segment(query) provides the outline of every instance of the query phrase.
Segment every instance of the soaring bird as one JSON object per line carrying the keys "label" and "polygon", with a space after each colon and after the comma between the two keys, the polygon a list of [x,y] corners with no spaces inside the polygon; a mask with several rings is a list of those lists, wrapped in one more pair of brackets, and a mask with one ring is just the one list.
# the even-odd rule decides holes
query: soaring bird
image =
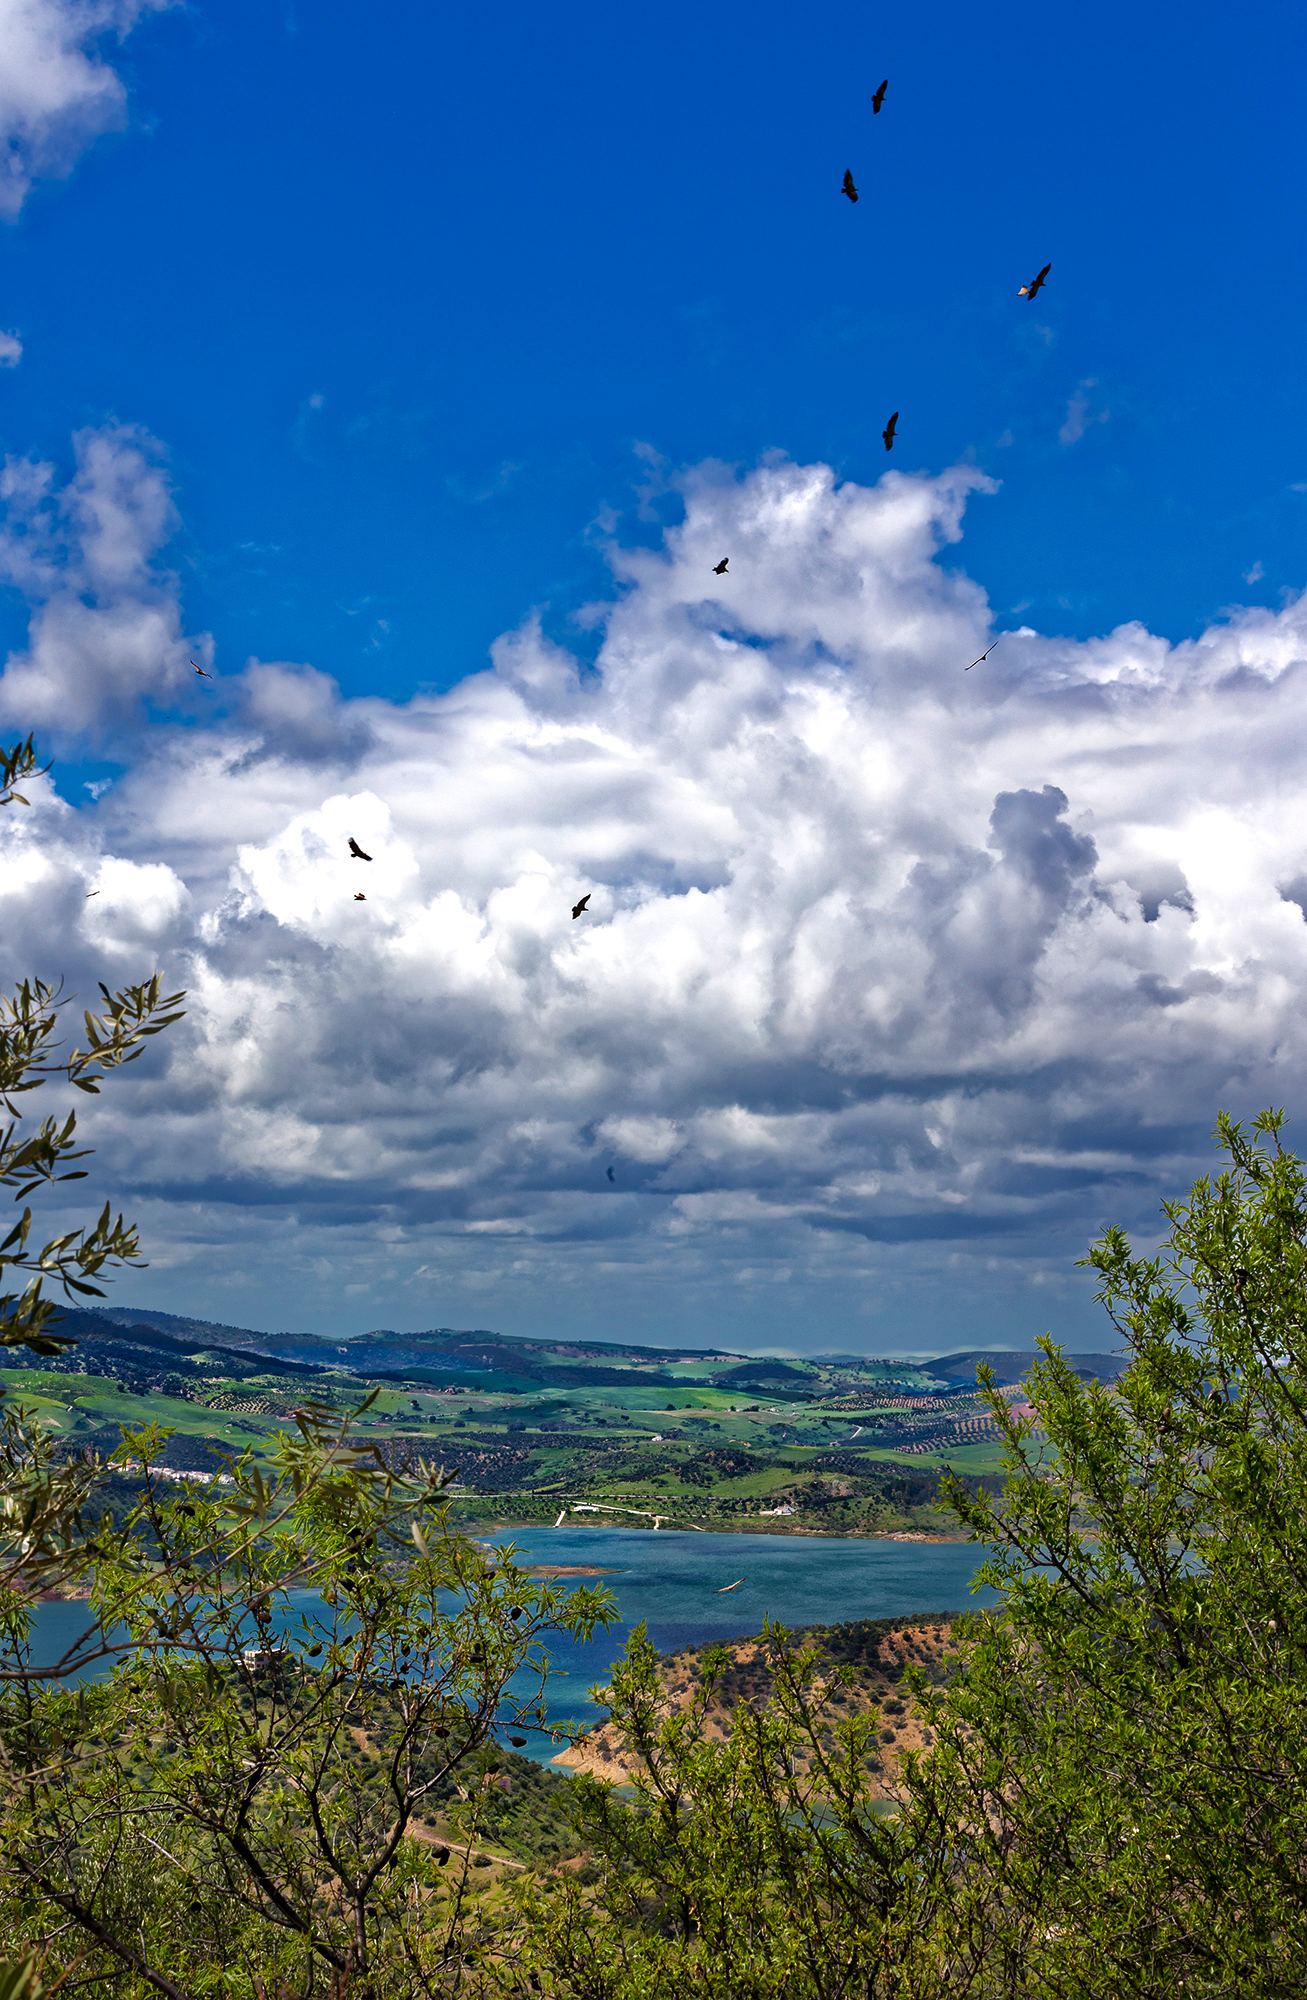
{"label": "soaring bird", "polygon": [[887,87],[888,79],[884,79],[874,95],[872,101],[873,114],[878,114],[881,110]]}
{"label": "soaring bird", "polygon": [[717,575],[723,575],[727,573],[728,569],[729,557],[722,559],[718,564],[714,566],[713,573]]}
{"label": "soaring bird", "polygon": [[722,1587],[718,1590],[713,1594],[724,1594],[740,1586],[745,1579],[739,1579],[730,1585]]}
{"label": "soaring bird", "polygon": [[212,676],[192,659],[190,663],[198,676],[206,678],[212,678]]}
{"label": "soaring bird", "polygon": [[895,439],[897,422],[899,414],[896,410],[891,416],[886,427],[882,433],[883,441],[887,452],[891,450]]}
{"label": "soaring bird", "polygon": [[1033,299],[1044,283],[1048,273],[1051,268],[1051,263],[1047,263],[1029,285],[1019,288],[1018,296]]}
{"label": "soaring bird", "polygon": [[348,842],[351,857],[370,862],[373,857],[362,849],[351,835]]}
{"label": "soaring bird", "polygon": [[362,892],[356,892],[353,899],[361,902],[366,900],[366,895]]}
{"label": "soaring bird", "polygon": [[615,1171],[613,1166],[609,1165],[607,1169],[607,1176],[610,1182],[615,1183]]}
{"label": "soaring bird", "polygon": [[586,909],[590,900],[590,893],[586,893],[576,905],[572,907],[572,919],[576,920]]}
{"label": "soaring bird", "polygon": [[842,185],[842,191],[852,203],[856,204],[858,200],[858,191],[852,177],[851,170],[846,169]]}
{"label": "soaring bird", "polygon": [[970,671],[974,666],[983,662],[1006,634],[999,634],[987,649],[963,671]]}

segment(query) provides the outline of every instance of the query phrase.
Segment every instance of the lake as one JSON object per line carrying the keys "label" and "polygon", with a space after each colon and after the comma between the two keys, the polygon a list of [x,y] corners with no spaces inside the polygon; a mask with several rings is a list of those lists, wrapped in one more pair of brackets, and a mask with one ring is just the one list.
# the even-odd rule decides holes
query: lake
{"label": "lake", "polygon": [[[662,1652],[755,1633],[769,1616],[790,1627],[923,1612],[956,1612],[994,1601],[994,1593],[970,1588],[983,1551],[973,1544],[892,1542],[856,1538],[655,1531],[615,1526],[520,1527],[484,1538],[495,1545],[514,1545],[521,1564],[593,1565],[615,1573],[594,1579],[559,1579],[560,1589],[590,1583],[608,1588],[616,1599],[619,1623],[584,1647],[561,1635],[550,1645],[555,1669],[548,1690],[548,1720],[558,1728],[576,1727],[595,1719],[588,1689],[604,1681],[634,1627],[643,1619],[653,1644]],[[86,1607],[76,1602],[45,1602],[36,1607],[36,1664],[52,1664],[85,1626]],[[295,1622],[318,1603],[313,1592],[294,1593],[290,1613]],[[546,1763],[559,1746],[532,1737],[526,1754]],[[739,1588],[717,1595],[739,1578]]]}

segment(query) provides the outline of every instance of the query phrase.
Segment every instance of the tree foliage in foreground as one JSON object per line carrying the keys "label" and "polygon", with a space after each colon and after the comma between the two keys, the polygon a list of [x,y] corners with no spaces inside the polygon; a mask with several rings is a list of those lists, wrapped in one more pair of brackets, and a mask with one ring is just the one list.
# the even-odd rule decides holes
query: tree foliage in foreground
{"label": "tree foliage in foreground", "polygon": [[[76,1144],[76,1113],[46,1118],[34,1132],[20,1131],[21,1111],[14,1101],[57,1077],[94,1096],[105,1074],[138,1059],[149,1039],[180,1018],[181,992],[165,996],[158,973],[149,980],[114,993],[101,984],[102,1012],[84,1011],[86,1043],[57,1060],[61,987],[39,978],[24,978],[11,995],[0,996],[0,1108],[9,1121],[0,1131],[0,1185],[16,1189],[15,1200],[86,1175],[70,1163],[87,1156]],[[57,1284],[68,1297],[102,1296],[95,1280],[107,1266],[140,1261],[137,1232],[106,1205],[93,1225],[49,1240],[38,1248],[31,1240],[32,1212],[29,1206],[0,1242],[0,1286],[11,1271],[31,1274],[22,1292],[0,1295],[0,1348],[25,1347],[43,1356],[59,1354],[69,1343],[49,1332],[58,1304],[43,1294],[46,1282]],[[16,785],[43,772],[31,737],[0,750],[0,805],[29,804]]]}
{"label": "tree foliage in foreground", "polygon": [[1029,1388],[1035,1419],[1014,1417],[990,1379],[990,1403],[1007,1443],[1008,1483],[998,1498],[952,1486],[951,1505],[993,1552],[981,1575],[1001,1593],[999,1611],[972,1622],[960,1672],[942,1693],[917,1684],[935,1736],[932,1751],[906,1768],[894,1818],[879,1818],[865,1771],[866,1724],[855,1720],[808,1745],[825,1759],[796,1775],[795,1748],[814,1731],[805,1682],[816,1662],[797,1663],[771,1711],[739,1714],[729,1744],[707,1743],[689,1720],[660,1720],[653,1659],[636,1643],[613,1684],[612,1715],[646,1756],[633,1805],[593,1780],[578,1787],[588,1836],[607,1866],[597,1898],[575,1889],[526,1904],[524,1946],[546,1991],[588,2000],[731,1994],[733,2000],[844,2000],[844,1996],[1133,1996],[1300,1995],[1307,1953],[1307,1190],[1302,1163],[1281,1147],[1282,1115],[1264,1114],[1249,1134],[1221,1118],[1227,1169],[1167,1209],[1171,1233],[1158,1257],[1137,1258],[1121,1230],[1109,1230],[1088,1258],[1130,1363],[1115,1384],[1081,1383],[1049,1343]]}
{"label": "tree foliage in foreground", "polygon": [[[242,1458],[226,1481],[197,1488],[154,1474],[162,1432],[128,1435],[122,1452],[142,1467],[141,1504],[125,1521],[91,1520],[97,1466],[87,1466],[81,1533],[45,1546],[11,1533],[0,1583],[0,1935],[119,1993],[190,1996],[271,1993],[445,1994],[473,1975],[491,1934],[470,1887],[483,1759],[506,1715],[537,1726],[546,1634],[589,1635],[605,1609],[602,1593],[557,1591],[532,1582],[505,1557],[446,1529],[443,1474],[397,1475],[374,1449],[353,1449],[339,1420],[309,1407],[270,1465]],[[32,1583],[86,1588],[66,1651],[42,1668],[30,1643]],[[18,1493],[24,1465],[41,1465],[50,1445],[15,1417],[4,1434],[0,1481]],[[457,1854],[424,1823],[453,1790],[464,1834]],[[109,1662],[109,1678],[75,1683],[80,1667]]]}

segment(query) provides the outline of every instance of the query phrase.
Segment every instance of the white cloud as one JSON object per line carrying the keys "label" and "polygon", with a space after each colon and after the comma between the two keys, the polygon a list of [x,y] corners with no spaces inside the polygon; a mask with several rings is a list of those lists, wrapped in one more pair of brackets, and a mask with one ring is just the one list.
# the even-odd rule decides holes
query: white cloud
{"label": "white cloud", "polygon": [[126,723],[146,699],[167,700],[188,683],[188,652],[208,645],[207,640],[187,643],[181,631],[177,578],[153,563],[177,523],[155,440],[132,426],[112,426],[80,432],[75,438],[76,472],[59,488],[53,465],[9,457],[0,473],[0,580],[22,591],[33,605],[27,651],[10,656],[0,680],[0,721],[5,726],[52,731],[57,739]]}
{"label": "white cloud", "polygon": [[86,913],[86,929],[93,945],[132,955],[171,938],[178,919],[191,902],[184,884],[166,863],[142,864],[116,857],[105,857],[94,880],[95,908]]}
{"label": "white cloud", "polygon": [[1094,413],[1089,392],[1097,388],[1099,378],[1089,377],[1081,382],[1068,401],[1066,417],[1058,432],[1059,441],[1066,447],[1082,439],[1090,425],[1109,421],[1111,412],[1106,406]]}
{"label": "white cloud", "polygon": [[0,331],[0,368],[16,368],[21,360],[23,351],[21,339],[14,333]]}
{"label": "white cloud", "polygon": [[[188,1019],[95,1114],[115,1201],[135,1185],[154,1263],[150,1297],[260,1324],[359,1325],[344,1288],[367,1285],[371,1320],[624,1330],[845,1347],[864,1330],[887,1348],[1029,1340],[1057,1312],[1071,1257],[1105,1218],[1156,1219],[1158,1201],[1206,1162],[1213,1112],[1291,1100],[1307,1061],[1307,784],[1297,752],[1307,707],[1307,601],[1244,612],[1177,647],[1133,624],[1084,644],[1021,630],[968,675],[992,629],[980,586],[935,559],[984,479],[967,467],[932,480],[890,472],[871,491],[777,460],[741,480],[708,466],[685,478],[686,519],[659,550],[613,550],[620,585],[593,673],[528,626],[498,642],[492,669],[438,696],[347,701],[313,668],[253,662],[203,729],[156,728],[94,812],[47,803],[6,822],[6,935],[14,963],[66,966],[79,985],[138,956],[192,990]],[[85,610],[89,631],[130,617],[159,590],[138,554],[110,606]],[[30,587],[49,587],[38,537]]]}
{"label": "white cloud", "polygon": [[96,137],[126,123],[126,92],[121,79],[99,53],[101,43],[111,35],[121,41],[143,16],[171,4],[171,0],[0,0],[0,216],[11,220],[18,215],[35,179],[68,174],[80,153]]}
{"label": "white cloud", "polygon": [[641,1164],[662,1165],[674,1157],[684,1144],[682,1129],[673,1121],[655,1116],[651,1117],[617,1117],[603,1120],[596,1129],[601,1139],[622,1155]]}
{"label": "white cloud", "polygon": [[1265,573],[1262,561],[1256,560],[1249,570],[1245,572],[1243,580],[1250,585],[1262,580]]}

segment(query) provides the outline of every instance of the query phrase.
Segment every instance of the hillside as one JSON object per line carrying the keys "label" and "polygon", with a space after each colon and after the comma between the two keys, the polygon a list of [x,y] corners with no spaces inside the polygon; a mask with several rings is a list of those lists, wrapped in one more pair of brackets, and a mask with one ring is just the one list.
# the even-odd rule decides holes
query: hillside
{"label": "hillside", "polygon": [[[947,1613],[806,1628],[791,1635],[796,1645],[816,1647],[821,1659],[816,1686],[818,1719],[828,1727],[853,1716],[880,1712],[877,1748],[866,1761],[872,1797],[892,1796],[903,1754],[929,1747],[930,1733],[902,1683],[909,1662],[919,1667],[929,1682],[939,1686],[948,1677],[953,1623]],[[774,1686],[776,1651],[759,1637],[745,1637],[728,1645],[729,1663],[705,1711],[703,1732],[708,1741],[727,1741],[741,1707],[765,1707]],[[640,1761],[612,1723],[591,1730],[581,1742],[552,1759],[555,1765],[621,1783],[629,1781]],[[703,1682],[705,1648],[691,1648],[665,1656],[659,1664],[664,1694],[660,1712],[668,1717],[689,1707]],[[808,1761],[800,1755],[796,1767],[805,1769]]]}

